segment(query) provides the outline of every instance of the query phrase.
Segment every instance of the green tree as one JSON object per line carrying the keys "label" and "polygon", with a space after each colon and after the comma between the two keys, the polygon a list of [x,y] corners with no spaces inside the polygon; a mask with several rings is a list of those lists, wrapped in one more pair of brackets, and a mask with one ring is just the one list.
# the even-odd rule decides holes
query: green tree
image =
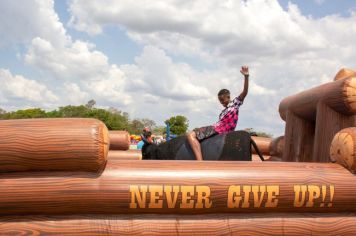
{"label": "green tree", "polygon": [[180,115],[176,115],[178,116],[174,116],[165,121],[166,124],[167,122],[170,126],[170,130],[173,134],[180,135],[186,134],[189,124],[189,123],[188,119],[184,116]]}
{"label": "green tree", "polygon": [[85,106],[89,109],[91,109],[95,106],[96,102],[96,101],[92,99],[90,100],[89,100]]}
{"label": "green tree", "polygon": [[115,114],[121,114],[121,111],[116,108],[112,107],[111,106],[108,110],[110,113]]}
{"label": "green tree", "polygon": [[46,112],[43,110],[39,108],[29,108],[31,109],[18,110],[13,112],[5,113],[4,115],[4,119],[18,119],[35,118],[45,118],[46,116]]}
{"label": "green tree", "polygon": [[129,132],[133,134],[141,134],[144,127],[145,127],[143,123],[140,119],[135,119],[131,121],[130,124]]}
{"label": "green tree", "polygon": [[166,127],[164,126],[156,126],[152,128],[152,133],[156,135],[161,135],[165,134],[166,130]]}
{"label": "green tree", "polygon": [[143,123],[144,127],[148,127],[152,130],[156,125],[155,121],[145,118],[143,119],[139,120]]}
{"label": "green tree", "polygon": [[58,118],[62,117],[59,111],[57,110],[52,110],[54,111],[50,111],[46,113],[46,117],[49,118]]}
{"label": "green tree", "polygon": [[262,137],[273,138],[273,135],[269,133],[263,132],[256,132],[257,136]]}
{"label": "green tree", "polygon": [[87,113],[91,110],[84,105],[76,106],[69,105],[64,107],[59,107],[57,115],[59,116],[57,117],[69,117],[67,118],[74,117],[87,117]]}
{"label": "green tree", "polygon": [[0,109],[0,119],[12,119],[35,118],[70,118],[74,117],[79,118],[93,118],[98,119],[105,123],[109,130],[127,130],[134,134],[140,134],[145,126],[149,126],[152,130],[155,126],[155,121],[148,119],[135,119],[130,122],[129,119],[129,115],[127,112],[123,112],[115,108],[103,109],[95,108],[95,100],[91,100],[85,105],[74,106],[70,105],[66,106],[47,112],[39,108],[34,108],[10,112]]}
{"label": "green tree", "polygon": [[113,113],[107,110],[103,109],[94,108],[89,111],[85,117],[88,117],[98,119],[105,123],[109,130],[128,130],[129,126],[129,124],[128,119],[119,113]]}
{"label": "green tree", "polygon": [[[133,134],[141,134],[144,127],[149,127],[151,130],[155,128],[156,125],[154,121],[146,118],[142,119],[133,119],[129,124],[129,132]],[[124,114],[125,116],[125,113]]]}
{"label": "green tree", "polygon": [[273,136],[272,134],[264,132],[258,131],[256,131],[252,128],[246,128],[245,131],[249,132],[251,135],[255,135],[256,137],[256,135],[260,137],[272,138]]}
{"label": "green tree", "polygon": [[107,110],[105,109],[94,108],[94,102],[89,101],[87,105],[74,106],[68,105],[70,106],[61,107],[57,110],[52,110],[54,111],[47,112],[46,117],[51,118],[59,117],[64,118],[68,117],[89,118],[94,118],[102,121],[107,126],[109,130],[128,130],[129,126],[128,118],[121,114],[121,112],[116,109],[114,110],[111,108]]}

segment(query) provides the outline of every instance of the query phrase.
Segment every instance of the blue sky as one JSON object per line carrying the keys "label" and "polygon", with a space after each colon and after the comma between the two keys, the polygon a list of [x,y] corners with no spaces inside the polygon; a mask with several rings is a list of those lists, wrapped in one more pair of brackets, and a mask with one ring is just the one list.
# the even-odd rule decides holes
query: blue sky
{"label": "blue sky", "polygon": [[181,114],[187,116],[190,121],[190,128],[208,125],[215,122],[222,107],[216,99],[216,93],[221,88],[229,88],[234,96],[241,92],[243,85],[239,68],[243,65],[250,65],[251,81],[249,94],[240,110],[239,129],[250,127],[277,135],[284,133],[284,123],[278,115],[278,103],[287,96],[331,80],[341,67],[353,67],[356,63],[354,39],[356,35],[356,0],[277,1],[271,0],[227,1],[214,0],[207,2],[202,0],[190,1],[156,1],[148,4],[144,1],[83,0],[53,1],[49,0],[20,2],[7,0],[1,2],[0,32],[3,36],[0,40],[0,84],[0,108],[11,110],[33,107],[39,107],[49,110],[59,106],[83,104],[94,98],[100,107],[112,107],[129,112],[131,118],[151,118],[161,125],[169,116]]}
{"label": "blue sky", "polygon": [[291,2],[298,5],[299,8],[304,15],[309,15],[315,18],[319,18],[327,16],[327,15],[336,14],[346,17],[350,16],[351,10],[355,10],[356,4],[356,0],[292,0],[294,1],[288,0],[278,0],[284,9],[287,9],[288,3]]}
{"label": "blue sky", "polygon": [[[104,30],[103,34],[92,36],[82,32],[79,32],[71,28],[68,28],[68,32],[74,39],[78,39],[90,41],[96,44],[96,47],[109,56],[109,59],[111,63],[123,64],[132,63],[134,62],[134,58],[139,55],[143,48],[143,45],[138,44],[132,41],[126,34],[125,30],[119,27],[115,26],[106,26]],[[192,56],[184,56],[180,55],[170,54],[171,57],[176,61],[183,61],[188,63],[194,67],[199,69],[208,68],[213,68],[214,66],[208,63],[205,63],[199,60],[199,58]],[[65,24],[70,21],[70,15],[68,11],[68,5],[66,1],[60,1],[56,0],[55,3],[55,9],[61,21]]]}

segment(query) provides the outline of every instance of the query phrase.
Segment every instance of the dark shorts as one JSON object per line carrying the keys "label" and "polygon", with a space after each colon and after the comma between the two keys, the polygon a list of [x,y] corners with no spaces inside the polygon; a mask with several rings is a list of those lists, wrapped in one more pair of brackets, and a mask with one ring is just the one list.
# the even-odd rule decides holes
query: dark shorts
{"label": "dark shorts", "polygon": [[205,139],[213,136],[217,134],[217,133],[214,128],[213,126],[204,126],[206,127],[197,128],[193,130],[195,132],[196,136],[196,138],[200,141],[204,140]]}

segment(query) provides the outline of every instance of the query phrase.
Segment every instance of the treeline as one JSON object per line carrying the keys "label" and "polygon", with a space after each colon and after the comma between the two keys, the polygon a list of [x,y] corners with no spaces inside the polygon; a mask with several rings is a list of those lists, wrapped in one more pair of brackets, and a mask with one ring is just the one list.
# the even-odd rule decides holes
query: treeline
{"label": "treeline", "polygon": [[162,126],[157,126],[153,120],[147,119],[136,119],[130,120],[128,112],[123,112],[115,108],[104,109],[95,107],[95,100],[91,100],[85,105],[74,106],[70,105],[66,106],[50,111],[46,111],[42,109],[38,108],[34,108],[14,111],[12,112],[7,112],[0,108],[0,119],[15,119],[38,118],[93,118],[98,119],[105,123],[109,130],[126,130],[132,134],[140,134],[144,127],[150,127],[154,133],[158,134],[162,134],[166,128]]}
{"label": "treeline", "polygon": [[[131,134],[141,134],[144,127],[148,127],[152,130],[152,134],[161,135],[165,133],[166,129],[164,125],[158,126],[153,120],[147,119],[130,119],[128,112],[123,112],[115,108],[104,109],[95,107],[96,102],[94,100],[90,100],[87,104],[76,106],[69,105],[50,111],[46,111],[39,108],[33,108],[8,112],[0,108],[0,119],[15,119],[38,118],[93,118],[101,120],[107,126],[109,130],[126,130]],[[171,134],[182,135],[186,133],[189,125],[189,120],[184,116],[178,115],[169,118],[164,122],[169,124]],[[255,131],[251,128],[245,130],[249,132],[253,135],[256,135],[262,137],[272,137],[272,135],[268,133]]]}

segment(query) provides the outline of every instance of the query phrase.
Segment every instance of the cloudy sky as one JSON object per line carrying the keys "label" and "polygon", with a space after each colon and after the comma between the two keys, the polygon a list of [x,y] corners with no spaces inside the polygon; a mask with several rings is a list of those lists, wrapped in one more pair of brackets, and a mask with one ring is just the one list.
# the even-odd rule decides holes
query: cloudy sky
{"label": "cloudy sky", "polygon": [[250,91],[240,111],[239,129],[250,127],[277,135],[284,133],[284,123],[278,115],[278,105],[282,98],[297,92],[330,81],[341,67],[356,68],[356,0],[244,0],[164,0],[160,1],[142,0],[62,0],[0,0],[0,107],[8,111],[33,107],[38,107],[48,110],[70,104],[75,105],[84,104],[93,98],[99,107],[113,107],[129,112],[131,118],[151,118],[161,125],[170,116],[181,114],[187,116],[190,121],[190,128],[207,125],[216,121],[221,108],[216,96],[219,89],[228,88],[235,96],[241,92],[244,83],[239,71],[241,65],[250,65]]}

